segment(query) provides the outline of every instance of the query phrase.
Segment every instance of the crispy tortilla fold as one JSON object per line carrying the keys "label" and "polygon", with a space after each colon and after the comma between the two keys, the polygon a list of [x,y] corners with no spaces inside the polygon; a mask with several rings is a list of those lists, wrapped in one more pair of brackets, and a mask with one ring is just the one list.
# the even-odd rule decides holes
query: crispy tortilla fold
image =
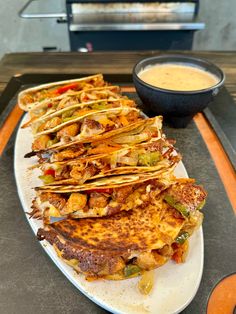
{"label": "crispy tortilla fold", "polygon": [[107,100],[113,100],[122,98],[127,99],[126,97],[121,95],[119,86],[106,86],[104,87],[92,88],[85,90],[81,90],[77,92],[71,91],[53,98],[47,98],[34,106],[33,109],[29,110],[30,119],[21,127],[24,128],[29,126],[33,123],[36,122],[39,118],[53,113],[57,111],[77,104],[81,104],[94,101],[98,101],[102,99]]}
{"label": "crispy tortilla fold", "polygon": [[203,214],[197,210],[193,211],[188,217],[183,217],[178,210],[168,204],[164,199],[165,190],[155,200],[154,204],[150,202],[146,206],[137,207],[129,211],[124,211],[115,215],[103,218],[67,219],[47,225],[45,227],[38,230],[38,240],[47,240],[55,249],[59,257],[63,259],[66,263],[73,267],[77,272],[82,273],[88,278],[97,279],[101,278],[112,280],[128,279],[141,274],[146,271],[160,267],[172,258],[178,263],[183,262],[187,252],[188,247],[186,234],[191,235],[195,229],[201,225]]}
{"label": "crispy tortilla fold", "polygon": [[37,154],[41,161],[61,161],[71,159],[80,156],[84,156],[103,153],[108,153],[122,148],[131,146],[142,142],[149,141],[153,138],[157,140],[162,137],[162,116],[158,116],[153,118],[140,120],[118,129],[112,130],[100,135],[101,134],[95,135],[90,138],[76,139],[66,144],[56,143],[49,146],[48,142],[51,138],[46,137],[44,143],[39,147],[33,146],[33,151],[25,155],[26,158]]}
{"label": "crispy tortilla fold", "polygon": [[163,139],[154,140],[154,139],[148,142],[136,145],[127,148],[123,148],[115,151],[104,154],[100,154],[83,157],[79,157],[73,160],[40,164],[33,166],[40,168],[42,174],[39,178],[47,185],[51,184],[56,185],[84,184],[86,181],[100,178],[100,177],[116,175],[141,173],[167,169],[175,164],[177,164],[181,158],[176,152],[173,145]]}
{"label": "crispy tortilla fold", "polygon": [[51,147],[53,148],[58,147],[64,144],[73,142],[78,140],[79,141],[88,140],[90,141],[96,139],[96,137],[106,134],[111,130],[115,131],[137,121],[145,119],[144,118],[139,110],[135,108],[125,107],[118,107],[120,108],[105,109],[98,112],[97,111],[93,112],[85,113],[84,115],[73,118],[66,122],[60,124],[54,127],[38,133],[35,135],[35,139],[32,145],[33,150],[38,150]]}
{"label": "crispy tortilla fold", "polygon": [[127,211],[146,203],[150,198],[155,199],[156,196],[177,181],[173,173],[174,167],[149,173],[130,175],[123,175],[98,179],[82,185],[65,185],[61,186],[55,185],[37,187],[36,190],[38,195],[33,202],[31,216],[36,217],[44,217],[44,221],[48,222],[47,217],[65,217],[69,216],[74,218],[97,217],[112,215],[124,210]]}
{"label": "crispy tortilla fold", "polygon": [[51,99],[67,92],[71,92],[72,89],[76,91],[81,90],[85,90],[90,88],[106,86],[108,84],[104,80],[102,74],[98,74],[94,75],[80,78],[50,83],[41,85],[31,88],[24,90],[18,94],[18,103],[19,107],[25,111],[31,110],[40,102],[47,98],[51,98]]}

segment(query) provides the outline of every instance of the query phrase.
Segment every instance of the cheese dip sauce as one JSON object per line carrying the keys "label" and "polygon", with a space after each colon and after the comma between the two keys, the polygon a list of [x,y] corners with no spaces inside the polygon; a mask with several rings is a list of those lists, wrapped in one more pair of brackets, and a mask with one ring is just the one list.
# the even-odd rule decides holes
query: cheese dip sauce
{"label": "cheese dip sauce", "polygon": [[156,65],[148,67],[139,73],[138,75],[140,79],[149,84],[159,88],[178,91],[192,91],[206,89],[215,85],[219,82],[219,79],[215,76],[208,72],[196,67],[176,64],[171,63],[167,63],[162,65]]}

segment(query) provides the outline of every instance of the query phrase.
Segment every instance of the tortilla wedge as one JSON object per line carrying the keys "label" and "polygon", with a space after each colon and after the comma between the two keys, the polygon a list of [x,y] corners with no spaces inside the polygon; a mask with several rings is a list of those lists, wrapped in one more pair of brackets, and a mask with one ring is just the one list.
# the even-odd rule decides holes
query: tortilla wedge
{"label": "tortilla wedge", "polygon": [[177,181],[173,174],[173,167],[168,169],[156,171],[151,173],[147,173],[134,175],[123,175],[98,179],[83,185],[53,186],[43,186],[35,188],[37,192],[37,196],[33,202],[31,216],[35,217],[35,213],[38,217],[40,213],[46,223],[50,222],[49,217],[67,217],[69,216],[74,218],[99,217],[112,215],[124,210],[127,211],[146,203],[150,198],[154,199],[164,190]]}
{"label": "tortilla wedge", "polygon": [[162,180],[163,183],[169,184],[169,182],[173,183],[177,180],[173,173],[175,166],[176,165],[172,165],[172,166],[166,169],[160,169],[156,171],[145,173],[130,174],[124,175],[118,175],[109,177],[105,177],[92,181],[87,182],[89,183],[78,185],[61,185],[61,186],[50,184],[52,185],[43,185],[34,189],[37,191],[46,191],[58,193],[63,193],[78,192],[82,191],[95,189],[114,188],[121,187],[146,181],[158,178]]}
{"label": "tortilla wedge", "polygon": [[[58,88],[68,87],[68,85],[77,83],[81,85],[78,86],[79,89],[87,89],[93,87],[100,87],[108,84],[103,80],[103,74],[97,74],[95,75],[89,76],[76,79],[62,81],[45,84],[24,90],[18,94],[18,104],[21,109],[25,111],[31,110],[41,101],[47,98],[52,98],[56,97],[60,94],[66,93],[69,89],[65,88],[64,93],[62,88],[59,94],[57,91]],[[52,93],[47,94],[47,91],[49,91],[52,90]],[[44,91],[46,91],[46,95],[43,95],[42,95]]]}
{"label": "tortilla wedge", "polygon": [[142,207],[136,207],[129,211],[124,211],[117,214],[103,218],[68,219],[53,223],[38,230],[38,240],[47,240],[55,249],[59,257],[78,272],[83,274],[88,278],[97,279],[102,278],[112,280],[117,280],[126,279],[141,275],[143,272],[160,267],[172,258],[179,263],[183,262],[188,249],[188,242],[187,237],[191,235],[196,228],[201,224],[203,215],[196,209],[187,217],[183,217],[178,210],[171,206],[164,200],[164,195],[169,192],[167,189],[156,197],[155,202]]}
{"label": "tortilla wedge", "polygon": [[113,100],[123,98],[123,99],[128,99],[124,97],[119,93],[120,90],[118,86],[106,86],[104,87],[92,88],[85,90],[81,90],[77,92],[72,91],[61,95],[57,97],[46,99],[40,102],[33,107],[33,109],[29,110],[30,119],[21,127],[23,128],[27,127],[36,122],[42,117],[48,116],[48,115],[58,111],[59,110],[70,107],[77,104],[81,104],[82,108],[84,103],[90,103],[98,101],[102,99],[107,100]]}
{"label": "tortilla wedge", "polygon": [[[26,158],[33,156],[37,154],[40,158],[40,162],[43,161],[50,160],[51,162],[56,161],[60,161],[74,158],[79,156],[86,155],[88,151],[92,149],[93,146],[98,146],[96,152],[91,154],[98,154],[100,150],[100,152],[108,152],[113,151],[118,149],[151,140],[152,138],[159,139],[162,137],[162,116],[158,116],[153,118],[140,120],[131,124],[118,129],[112,130],[100,135],[100,134],[87,138],[75,139],[70,142],[66,144],[57,143],[49,146],[47,141],[44,148],[39,149],[33,146],[33,151],[25,155],[25,159]],[[99,146],[101,147],[99,150]]]}
{"label": "tortilla wedge", "polygon": [[139,144],[104,154],[100,154],[77,158],[73,160],[49,163],[45,163],[36,165],[32,168],[39,167],[43,174],[39,177],[45,185],[74,185],[83,184],[89,180],[94,180],[106,176],[141,173],[168,169],[170,167],[177,164],[181,158],[176,152],[173,147],[169,142],[162,139],[155,140],[153,139],[146,143]]}
{"label": "tortilla wedge", "polygon": [[[50,112],[38,118],[33,120],[32,122],[28,122],[21,127],[24,128],[31,125],[33,132],[36,136],[39,134],[44,134],[43,131],[49,131],[57,126],[58,128],[63,125],[67,125],[71,123],[80,117],[80,118],[89,115],[89,114],[103,112],[111,109],[127,107],[135,107],[135,102],[131,100],[124,98],[119,98],[115,99],[103,99],[90,101],[82,103],[77,103],[68,107],[57,110],[53,112]],[[57,120],[55,124],[55,119]]]}
{"label": "tortilla wedge", "polygon": [[[109,132],[109,130],[116,130],[128,125],[136,121],[144,119],[139,110],[135,108],[123,107],[117,107],[119,108],[105,109],[100,111],[96,111],[92,110],[82,116],[78,116],[56,126],[40,132],[35,135],[35,139],[32,145],[33,150],[37,150],[39,148],[46,148],[57,147],[70,142],[87,140],[92,141],[97,135],[101,136],[105,133]],[[54,145],[55,141],[57,143]]]}

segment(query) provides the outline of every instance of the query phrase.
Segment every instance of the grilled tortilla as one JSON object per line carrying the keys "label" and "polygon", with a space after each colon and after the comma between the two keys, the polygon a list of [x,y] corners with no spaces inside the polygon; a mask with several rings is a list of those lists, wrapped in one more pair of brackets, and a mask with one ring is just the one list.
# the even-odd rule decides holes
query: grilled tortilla
{"label": "grilled tortilla", "polygon": [[69,216],[75,218],[94,217],[112,215],[124,210],[130,210],[145,203],[150,198],[154,198],[177,180],[172,174],[174,167],[171,168],[148,173],[133,175],[123,175],[99,179],[82,185],[62,185],[64,186],[52,185],[37,187],[38,195],[33,202],[31,216],[38,218],[43,217],[45,222],[49,222],[48,217],[65,217]]}
{"label": "grilled tortilla", "polygon": [[[70,107],[74,105],[81,104],[82,108],[84,103],[90,103],[98,101],[102,99],[107,100],[113,100],[122,98],[127,99],[126,97],[122,96],[119,92],[120,90],[118,86],[107,86],[103,87],[93,88],[77,91],[79,92],[71,91],[53,98],[47,98],[34,106],[33,109],[29,110],[30,120],[23,125],[22,128],[27,127],[42,117],[46,116],[55,112],[62,109]],[[100,107],[97,103],[97,107]]]}
{"label": "grilled tortilla", "polygon": [[46,84],[45,84],[24,90],[18,94],[18,106],[25,111],[31,110],[39,103],[43,101],[48,98],[52,99],[68,92],[75,91],[85,90],[96,87],[102,87],[107,85],[103,78],[103,74],[94,75],[77,79],[68,80]]}
{"label": "grilled tortilla", "polygon": [[[166,203],[163,196],[169,191],[168,190],[157,196],[154,202],[150,202],[144,206],[134,208],[129,211],[125,211],[109,217],[101,218],[89,218],[76,220],[68,219],[48,225],[43,229],[39,229],[38,234],[39,240],[46,239],[55,249],[59,257],[72,267],[77,271],[95,279],[102,278],[114,280],[131,278],[140,274],[144,271],[154,269],[163,265],[171,258],[178,262],[183,262],[183,256],[186,255],[187,246],[185,244],[187,241],[187,236],[183,236],[189,232],[189,236],[201,223],[202,219],[202,214],[195,209],[190,214],[198,213],[193,220],[191,216],[185,217],[175,208]],[[177,183],[176,188],[181,188],[184,183]],[[197,191],[200,187],[196,186],[194,187]]]}
{"label": "grilled tortilla", "polygon": [[[32,150],[39,150],[47,148],[53,148],[58,147],[64,144],[74,142],[74,141],[93,140],[99,135],[100,136],[105,133],[111,130],[115,131],[116,130],[125,126],[143,119],[140,110],[135,108],[123,107],[118,107],[120,108],[105,109],[98,112],[93,110],[88,112],[81,116],[77,116],[74,118],[68,120],[70,121],[63,122],[58,125],[51,127],[36,134],[36,138],[32,145]],[[54,124],[54,118],[48,122]],[[59,117],[55,117],[56,119]]]}
{"label": "grilled tortilla", "polygon": [[42,171],[42,175],[38,177],[43,181],[44,184],[55,184],[59,185],[82,184],[89,180],[91,180],[106,176],[139,173],[155,171],[163,169],[167,169],[175,164],[180,160],[180,156],[176,152],[171,144],[163,139],[159,139],[157,140],[152,140],[148,142],[117,150],[112,152],[83,157],[79,157],[75,159],[67,161],[48,163],[38,164],[38,168]]}

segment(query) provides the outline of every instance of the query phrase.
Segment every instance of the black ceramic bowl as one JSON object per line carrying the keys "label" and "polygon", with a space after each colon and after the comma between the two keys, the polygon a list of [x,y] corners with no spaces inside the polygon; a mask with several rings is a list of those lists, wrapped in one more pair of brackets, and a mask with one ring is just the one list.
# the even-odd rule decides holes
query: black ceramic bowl
{"label": "black ceramic bowl", "polygon": [[[224,73],[215,65],[205,60],[181,55],[163,55],[154,57],[147,58],[140,61],[136,64],[133,70],[133,79],[136,90],[143,103],[144,112],[148,114],[151,111],[158,115],[163,115],[166,121],[175,127],[186,127],[187,125],[196,113],[201,111],[212,101],[214,96],[218,94],[220,88],[223,84],[225,79]],[[139,78],[138,74],[148,66],[165,64],[166,63],[171,63],[197,67],[206,71],[216,76],[220,80],[217,84],[209,88],[200,90],[190,91],[176,91],[159,88],[144,82],[143,80]]]}

